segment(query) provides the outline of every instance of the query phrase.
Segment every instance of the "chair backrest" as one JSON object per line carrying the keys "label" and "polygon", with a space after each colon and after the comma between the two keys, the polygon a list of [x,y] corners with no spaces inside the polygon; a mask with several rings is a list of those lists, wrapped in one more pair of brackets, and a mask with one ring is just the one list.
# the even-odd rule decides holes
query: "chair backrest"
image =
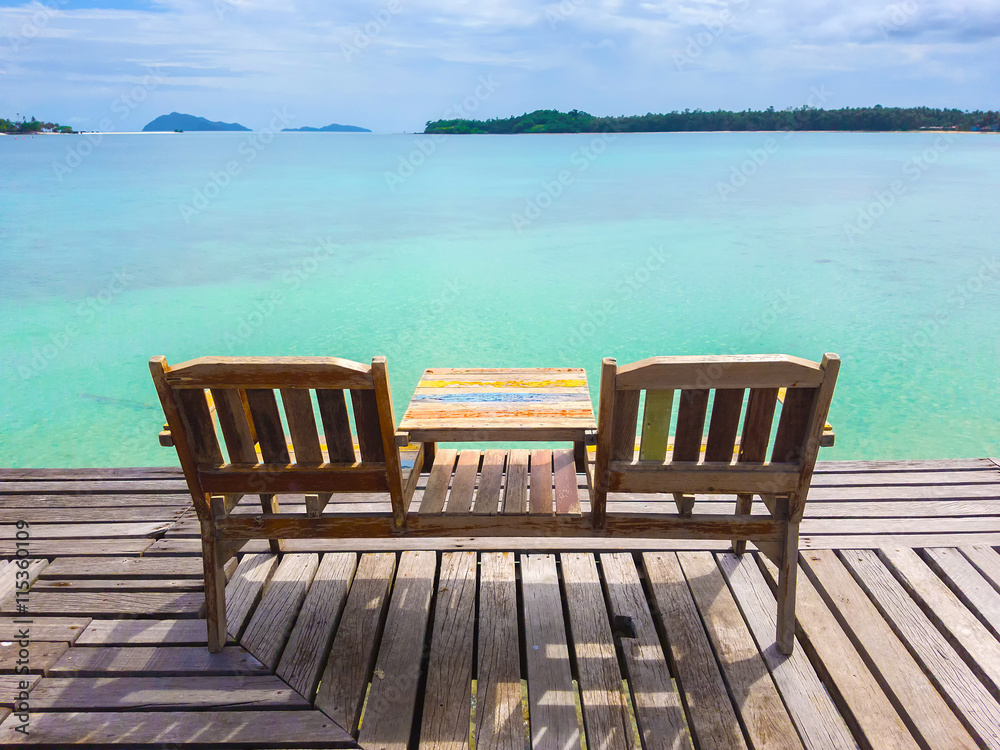
{"label": "chair backrest", "polygon": [[[809,485],[840,365],[837,355],[828,353],[820,363],[783,355],[680,357],[655,357],[619,367],[613,358],[604,359],[601,378],[595,483],[599,492],[718,493],[787,495],[793,498],[791,512],[799,512]],[[644,409],[639,423],[640,394],[645,391]],[[637,431],[640,435],[639,456],[634,456]],[[779,402],[779,389],[786,389],[783,402]],[[673,426],[672,451],[668,449]],[[775,412],[781,410],[775,427]]]}
{"label": "chair backrest", "polygon": [[[236,357],[198,358],[169,368],[164,356],[150,359],[150,369],[176,449],[199,514],[209,514],[208,497],[219,494],[325,493],[359,491],[388,491],[395,494],[401,485],[399,454],[394,442],[395,424],[385,357],[374,357],[371,366],[337,358],[303,357]],[[345,393],[350,392],[360,456],[355,453]],[[314,412],[318,411],[326,443],[323,449]],[[285,424],[293,448],[289,454]]]}

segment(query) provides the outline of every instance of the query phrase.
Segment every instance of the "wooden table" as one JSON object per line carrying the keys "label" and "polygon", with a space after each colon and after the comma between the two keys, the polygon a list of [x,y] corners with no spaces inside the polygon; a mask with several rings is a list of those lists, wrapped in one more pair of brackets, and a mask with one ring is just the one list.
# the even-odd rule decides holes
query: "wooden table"
{"label": "wooden table", "polygon": [[576,368],[477,369],[469,368],[430,368],[424,372],[398,428],[404,441],[424,443],[427,466],[433,462],[435,442],[528,441],[572,441],[578,470],[586,470],[586,443],[592,439],[597,427],[584,370]]}

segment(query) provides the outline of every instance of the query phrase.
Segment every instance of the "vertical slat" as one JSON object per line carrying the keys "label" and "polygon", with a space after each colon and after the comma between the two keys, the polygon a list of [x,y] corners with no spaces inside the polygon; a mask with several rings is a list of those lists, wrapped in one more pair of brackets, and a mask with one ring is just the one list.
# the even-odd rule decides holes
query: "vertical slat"
{"label": "vertical slat", "polygon": [[523,746],[523,725],[521,699],[519,642],[517,608],[515,565],[513,553],[482,553],[480,572],[477,701],[476,712],[476,747],[485,750],[520,750]]}
{"label": "vertical slat", "polygon": [[383,462],[385,458],[382,440],[376,396],[374,390],[351,390],[351,396],[354,409],[355,423],[362,461]]}
{"label": "vertical slat", "polygon": [[612,442],[612,460],[623,460],[630,461],[634,458],[639,396],[639,391],[615,391],[614,400]]}
{"label": "vertical slat", "polygon": [[454,469],[458,451],[454,449],[440,449],[437,453],[426,484],[420,507],[420,514],[438,514],[442,512]]}
{"label": "vertical slat", "polygon": [[524,449],[514,449],[509,452],[503,511],[504,514],[524,514],[527,510],[527,488],[529,451]]}
{"label": "vertical slat", "polygon": [[284,432],[274,392],[268,389],[247,389],[246,394],[259,442],[261,453],[265,463],[273,463],[288,464],[290,460],[285,439]]}
{"label": "vertical slat", "polygon": [[459,454],[458,464],[453,478],[451,491],[449,495],[445,513],[468,513],[471,508],[481,453],[477,450],[462,450]]}
{"label": "vertical slat", "polygon": [[552,450],[540,449],[531,452],[530,461],[530,472],[529,513],[534,514],[553,515],[552,464]]}
{"label": "vertical slat", "polygon": [[754,388],[750,390],[740,443],[739,462],[744,463],[762,463],[765,459],[769,442],[777,400],[778,388]]}
{"label": "vertical slat", "polygon": [[735,441],[739,426],[739,420],[742,408],[744,389],[716,389],[707,442],[705,461],[711,462],[731,462],[733,457]]}
{"label": "vertical slat", "polygon": [[236,463],[257,463],[257,457],[254,445],[254,441],[243,404],[243,397],[238,389],[212,389],[211,391],[222,431],[231,462]]}
{"label": "vertical slat", "polygon": [[593,527],[598,530],[605,526],[606,506],[610,475],[609,467],[615,445],[613,430],[615,419],[614,411],[616,400],[616,380],[617,366],[615,358],[603,358],[602,363],[598,409],[599,415],[597,442],[593,476],[587,475],[592,492],[592,503],[591,512]]}
{"label": "vertical slat", "polygon": [[639,461],[664,461],[668,445],[674,394],[674,390],[647,390],[644,407],[640,442]]}
{"label": "vertical slat", "polygon": [[568,449],[553,451],[555,495],[556,513],[561,515],[566,514],[579,515],[581,511],[575,463],[572,450]]}
{"label": "vertical slat", "polygon": [[499,511],[502,478],[507,452],[499,449],[491,449],[484,452],[478,490],[477,489],[473,510],[474,514],[496,515]]}
{"label": "vertical slat", "polygon": [[674,439],[673,461],[689,461],[698,462],[700,455],[709,395],[710,391],[706,389],[685,389],[680,392],[678,411],[678,416]]}
{"label": "vertical slat", "polygon": [[345,397],[343,390],[317,389],[316,394],[325,436],[329,460],[333,463],[354,463],[357,459],[354,449]]}
{"label": "vertical slat", "polygon": [[792,463],[799,461],[803,456],[813,404],[819,389],[807,388],[787,388],[771,457],[771,462]]}
{"label": "vertical slat", "polygon": [[405,523],[408,501],[404,504],[404,498],[402,469],[399,451],[395,443],[396,422],[393,409],[392,398],[386,359],[383,355],[372,358],[371,368],[373,379],[378,426],[378,435],[380,442],[382,459],[386,465],[386,472],[395,525],[401,528]]}
{"label": "vertical slat", "polygon": [[175,393],[182,419],[191,442],[191,448],[197,463],[201,465],[218,465],[224,462],[216,434],[212,418],[203,389],[175,389]]}
{"label": "vertical slat", "polygon": [[295,454],[296,463],[322,463],[323,459],[311,401],[308,389],[289,388],[280,390],[281,397]]}

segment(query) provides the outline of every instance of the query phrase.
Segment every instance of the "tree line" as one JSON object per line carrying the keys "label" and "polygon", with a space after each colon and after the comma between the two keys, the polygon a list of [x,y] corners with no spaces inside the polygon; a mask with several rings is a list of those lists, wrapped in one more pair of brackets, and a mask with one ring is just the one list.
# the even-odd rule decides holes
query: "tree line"
{"label": "tree line", "polygon": [[877,106],[871,107],[824,109],[805,106],[800,108],[733,111],[676,110],[668,113],[610,117],[598,117],[575,109],[566,113],[555,110],[539,110],[518,116],[485,120],[453,119],[426,122],[425,134],[488,134],[713,131],[782,131],[793,130],[886,132],[937,129],[968,131],[997,131],[1000,124],[1000,111],[969,111],[923,107],[902,108]]}
{"label": "tree line", "polygon": [[33,116],[30,120],[24,119],[19,121],[0,118],[0,133],[21,134],[27,134],[43,132],[74,133],[72,126],[64,126],[49,122],[43,122],[38,120]]}

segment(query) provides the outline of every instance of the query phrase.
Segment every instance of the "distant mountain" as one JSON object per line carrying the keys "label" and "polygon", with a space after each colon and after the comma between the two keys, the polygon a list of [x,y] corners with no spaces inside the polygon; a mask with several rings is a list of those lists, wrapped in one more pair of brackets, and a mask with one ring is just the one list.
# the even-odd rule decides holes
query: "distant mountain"
{"label": "distant mountain", "polygon": [[143,127],[142,132],[170,132],[178,130],[189,131],[249,131],[250,129],[239,124],[211,121],[206,118],[173,112],[168,115],[161,115]]}
{"label": "distant mountain", "polygon": [[373,132],[369,129],[351,125],[342,125],[334,123],[324,127],[318,128],[312,127],[286,128],[281,132]]}

